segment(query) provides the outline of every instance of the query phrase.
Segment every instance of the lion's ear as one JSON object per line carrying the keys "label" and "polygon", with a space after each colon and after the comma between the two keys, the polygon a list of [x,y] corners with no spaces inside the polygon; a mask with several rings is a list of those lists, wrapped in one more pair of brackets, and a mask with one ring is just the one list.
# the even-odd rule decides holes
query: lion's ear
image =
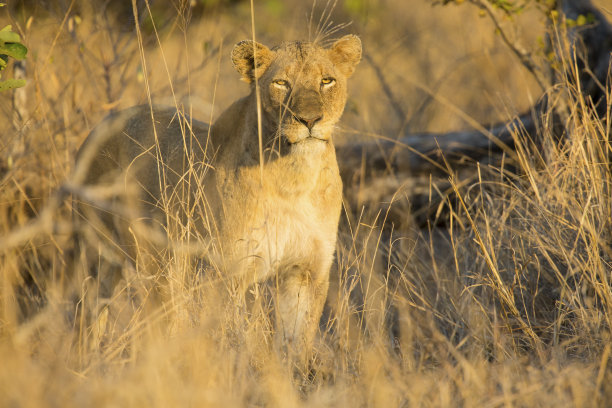
{"label": "lion's ear", "polygon": [[249,40],[244,40],[235,45],[231,55],[233,64],[235,68],[242,76],[242,80],[249,83],[260,77],[269,66],[271,64],[274,52],[262,44]]}
{"label": "lion's ear", "polygon": [[335,42],[328,51],[329,58],[346,77],[350,77],[353,73],[357,64],[358,64],[361,59],[362,51],[362,47],[361,40],[356,35],[346,35]]}

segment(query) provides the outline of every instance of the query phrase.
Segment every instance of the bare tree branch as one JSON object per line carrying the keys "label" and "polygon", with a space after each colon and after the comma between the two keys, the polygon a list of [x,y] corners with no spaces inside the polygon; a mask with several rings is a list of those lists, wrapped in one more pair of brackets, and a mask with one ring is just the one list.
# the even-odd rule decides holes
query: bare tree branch
{"label": "bare tree branch", "polygon": [[[526,134],[534,140],[538,139],[538,117],[548,99],[544,97],[542,102],[511,122],[494,125],[487,129],[480,125],[472,123],[475,130],[468,130],[437,134],[426,133],[408,134],[396,140],[390,139],[348,144],[337,148],[341,172],[347,181],[364,178],[385,177],[390,174],[411,175],[427,172],[445,171],[445,162],[450,161],[457,165],[468,162],[488,160],[492,153],[501,152],[512,153],[507,150],[513,146],[513,133]],[[581,15],[591,15],[595,22],[586,26],[576,27],[565,31],[572,55],[582,56],[580,62],[580,88],[585,95],[590,98],[603,109],[607,109],[607,105],[601,102],[605,96],[606,91],[603,85],[610,82],[608,78],[612,45],[612,28],[601,12],[588,0],[560,0],[557,6],[559,11],[569,18],[574,20]],[[519,58],[524,65],[534,73],[543,87],[546,82],[545,77],[541,68],[536,68],[530,54],[522,47],[508,37],[500,30],[505,42]],[[473,0],[477,4],[482,4],[492,17],[495,25],[500,26],[490,5],[487,1]]]}

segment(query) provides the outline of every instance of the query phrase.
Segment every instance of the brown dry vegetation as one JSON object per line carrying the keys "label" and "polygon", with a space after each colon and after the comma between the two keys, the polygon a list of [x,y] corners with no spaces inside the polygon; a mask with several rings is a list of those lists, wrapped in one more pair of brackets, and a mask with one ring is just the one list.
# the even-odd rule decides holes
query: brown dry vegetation
{"label": "brown dry vegetation", "polygon": [[[79,187],[70,184],[76,150],[92,128],[111,110],[149,102],[176,106],[207,122],[213,120],[234,100],[248,91],[230,65],[229,54],[234,42],[251,37],[251,10],[247,1],[198,8],[192,19],[181,1],[157,2],[143,11],[142,42],[135,37],[131,6],[119,11],[81,1],[30,3],[3,11],[2,21],[21,33],[29,49],[27,103],[16,121],[9,92],[0,96],[3,129],[0,146],[0,406],[606,406],[612,398],[611,326],[612,312],[612,176],[610,172],[610,117],[598,117],[569,74],[564,95],[571,115],[570,136],[560,144],[546,124],[540,130],[541,145],[516,132],[516,154],[495,165],[473,166],[467,176],[450,170],[439,180],[432,178],[427,193],[436,206],[418,226],[413,221],[424,210],[413,206],[410,189],[399,188],[392,204],[354,191],[361,186],[345,180],[347,198],[328,298],[311,372],[295,372],[269,345],[271,327],[265,300],[250,308],[226,301],[230,294],[216,291],[188,271],[187,255],[170,249],[163,269],[171,297],[165,309],[133,314],[123,330],[109,338],[99,339],[101,324],[113,331],[112,315],[84,322],[86,314],[101,307],[84,301],[96,285],[91,278],[79,281],[69,272],[73,226],[67,189],[79,194]],[[325,3],[258,1],[254,12],[257,40],[271,45],[286,39],[315,37],[317,23],[329,16],[333,24],[354,21],[333,35],[351,32],[361,35],[366,56],[351,81],[349,99],[336,142],[340,145],[378,137],[394,138],[408,131],[445,131],[467,127],[461,112],[483,124],[506,120],[533,105],[542,92],[494,32],[493,24],[468,5],[432,8],[427,0],[340,1],[330,15]],[[544,21],[537,12],[528,12],[513,24],[523,42],[537,48],[537,37],[544,35]],[[137,287],[143,272],[138,265],[124,267]],[[606,12],[612,4],[603,0],[596,3]],[[394,183],[411,185],[408,175]]]}

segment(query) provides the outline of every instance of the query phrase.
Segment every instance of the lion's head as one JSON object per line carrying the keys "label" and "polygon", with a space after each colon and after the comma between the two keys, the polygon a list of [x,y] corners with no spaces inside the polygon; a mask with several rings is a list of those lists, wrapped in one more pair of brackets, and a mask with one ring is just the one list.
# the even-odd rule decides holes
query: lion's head
{"label": "lion's head", "polygon": [[362,48],[360,39],[353,35],[347,35],[338,40],[329,48],[324,48],[314,43],[297,41],[284,43],[272,49],[260,44],[249,40],[238,43],[231,54],[234,65],[245,81],[258,86],[261,100],[262,112],[262,123],[266,134],[271,135],[294,148],[310,143],[329,142],[334,126],[342,114],[347,96],[346,82],[353,72],[361,57]]}

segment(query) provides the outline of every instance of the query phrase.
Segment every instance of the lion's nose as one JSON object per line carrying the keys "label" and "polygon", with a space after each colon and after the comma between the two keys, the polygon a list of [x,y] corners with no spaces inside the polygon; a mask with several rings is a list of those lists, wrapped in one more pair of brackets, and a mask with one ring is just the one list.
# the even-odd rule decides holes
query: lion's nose
{"label": "lion's nose", "polygon": [[296,119],[301,123],[307,127],[309,131],[311,131],[314,125],[322,119],[322,116],[305,117],[301,116],[295,116]]}

